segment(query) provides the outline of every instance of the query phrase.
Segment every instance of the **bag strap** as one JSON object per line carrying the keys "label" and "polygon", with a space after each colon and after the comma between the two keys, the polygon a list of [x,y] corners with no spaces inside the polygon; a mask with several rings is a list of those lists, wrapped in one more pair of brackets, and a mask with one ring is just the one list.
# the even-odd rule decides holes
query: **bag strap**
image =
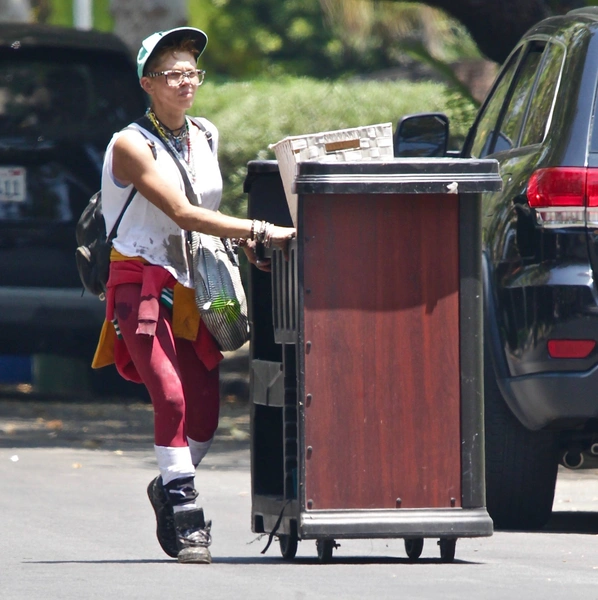
{"label": "bag strap", "polygon": [[[110,233],[107,238],[107,241],[110,245],[116,236],[118,228],[127,209],[131,203],[137,191],[135,187],[133,187]],[[148,145],[150,146],[154,159],[157,159],[157,152],[153,141],[148,139]]]}
{"label": "bag strap", "polygon": [[117,230],[127,209],[131,203],[137,191],[134,186],[128,197],[126,202],[121,211],[119,216],[112,229],[107,239],[107,240],[110,245],[116,236]]}
{"label": "bag strap", "polygon": [[205,136],[211,151],[213,151],[213,143],[212,134],[204,125],[199,118],[195,118],[191,119],[193,123],[197,125],[204,134]]}
{"label": "bag strap", "polygon": [[[179,157],[168,144],[162,144],[172,157],[180,172],[184,183],[186,196],[192,205],[201,206],[190,180],[186,169],[183,165]],[[137,124],[153,133],[160,139],[160,134],[154,125],[146,115],[136,121]],[[212,148],[212,137],[203,124],[198,120],[192,121],[197,124],[204,133],[211,150]]]}

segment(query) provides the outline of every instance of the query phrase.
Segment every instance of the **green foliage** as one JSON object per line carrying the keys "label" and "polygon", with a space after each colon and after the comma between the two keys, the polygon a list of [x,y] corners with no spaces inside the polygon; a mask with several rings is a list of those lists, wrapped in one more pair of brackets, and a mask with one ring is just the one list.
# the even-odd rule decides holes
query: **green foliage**
{"label": "green foliage", "polygon": [[[33,0],[32,5],[36,21],[43,23],[68,27],[73,27],[73,0]],[[113,20],[110,13],[110,0],[93,0],[93,28],[102,31],[113,31]]]}
{"label": "green foliage", "polygon": [[376,82],[328,82],[305,78],[287,80],[243,82],[216,84],[210,81],[200,88],[192,114],[204,116],[216,124],[220,133],[219,156],[224,182],[223,212],[240,216],[246,212],[246,197],[243,190],[247,162],[251,160],[275,158],[268,145],[289,136],[388,122],[395,126],[399,118],[405,114],[430,111],[446,113],[451,119],[452,136],[456,143],[462,141],[475,113],[475,107],[460,95],[438,83]]}
{"label": "green foliage", "polygon": [[98,30],[112,32],[114,26],[113,19],[110,12],[110,0],[93,0],[93,27]]}
{"label": "green foliage", "polygon": [[209,51],[202,60],[205,68],[213,74],[231,77],[250,77],[291,75],[330,78],[392,66],[384,40],[378,36],[375,41],[362,48],[357,48],[343,42],[336,34],[326,18],[319,0],[244,0],[240,3],[229,0],[195,0],[189,4],[189,23],[207,32],[209,39]]}
{"label": "green foliage", "polygon": [[479,51],[463,26],[442,11],[414,2],[374,2],[368,0],[244,0],[195,0],[189,3],[189,23],[206,31],[210,40],[209,50],[203,59],[203,65],[212,75],[240,78],[289,75],[322,78],[339,78],[394,67],[404,59],[406,51],[413,46],[422,46],[438,61],[449,62],[465,57],[479,57]]}
{"label": "green foliage", "polygon": [[367,49],[381,48],[385,49],[389,57],[398,59],[405,50],[412,46],[423,46],[428,54],[440,61],[448,62],[464,58],[480,58],[479,51],[465,27],[441,9],[431,7],[423,3],[410,1],[378,2],[370,0],[319,0],[337,37],[354,50],[362,52]]}
{"label": "green foliage", "polygon": [[450,119],[450,131],[449,150],[460,150],[464,142],[469,129],[472,125],[479,108],[478,104],[470,99],[470,95],[465,96],[454,90],[448,89],[446,92],[446,103],[444,111]]}
{"label": "green foliage", "polygon": [[73,23],[73,5],[72,0],[53,0],[50,4],[46,22],[53,25],[72,27]]}

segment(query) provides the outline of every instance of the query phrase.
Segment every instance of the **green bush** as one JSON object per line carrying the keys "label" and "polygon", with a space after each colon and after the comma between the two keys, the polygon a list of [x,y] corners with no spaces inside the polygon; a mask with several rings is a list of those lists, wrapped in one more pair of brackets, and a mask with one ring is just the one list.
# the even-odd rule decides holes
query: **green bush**
{"label": "green bush", "polygon": [[474,108],[443,85],[436,83],[349,81],[335,82],[291,78],[281,81],[263,81],[220,83],[209,82],[200,88],[192,114],[204,116],[216,124],[220,133],[219,157],[224,180],[223,212],[244,217],[246,209],[246,196],[243,191],[247,162],[251,160],[275,158],[268,145],[289,136],[388,122],[395,126],[401,116],[411,113],[434,111],[446,113],[451,119],[452,138],[462,140],[474,114]]}

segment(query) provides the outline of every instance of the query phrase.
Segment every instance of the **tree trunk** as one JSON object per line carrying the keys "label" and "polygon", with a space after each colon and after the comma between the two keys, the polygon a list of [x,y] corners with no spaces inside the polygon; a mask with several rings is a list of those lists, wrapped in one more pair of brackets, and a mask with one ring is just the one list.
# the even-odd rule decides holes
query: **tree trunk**
{"label": "tree trunk", "polygon": [[31,22],[31,8],[29,0],[0,0],[0,22]]}
{"label": "tree trunk", "polygon": [[188,19],[187,4],[186,0],[111,0],[111,13],[114,19],[114,31],[130,48],[132,53],[136,56],[142,41],[148,36],[157,31],[162,31],[187,25]]}
{"label": "tree trunk", "polygon": [[502,63],[525,32],[537,22],[553,14],[563,14],[569,10],[585,5],[581,0],[546,1],[542,0],[502,0],[498,2],[494,0],[427,0],[426,4],[442,9],[463,23],[468,29],[479,48],[489,59]]}

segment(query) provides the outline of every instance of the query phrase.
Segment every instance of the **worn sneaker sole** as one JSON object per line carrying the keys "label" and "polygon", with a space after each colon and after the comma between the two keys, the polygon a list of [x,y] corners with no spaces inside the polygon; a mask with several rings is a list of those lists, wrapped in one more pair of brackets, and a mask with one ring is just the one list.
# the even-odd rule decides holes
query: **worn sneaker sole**
{"label": "worn sneaker sole", "polygon": [[148,497],[155,513],[157,525],[156,530],[156,535],[159,543],[163,551],[169,556],[177,559],[179,552],[172,508],[168,502],[166,494],[163,489],[161,475],[152,480],[148,486],[147,491]]}
{"label": "worn sneaker sole", "polygon": [[193,547],[191,548],[185,548],[180,551],[177,556],[178,563],[186,564],[209,564],[213,561],[210,552],[207,548],[199,547]]}

